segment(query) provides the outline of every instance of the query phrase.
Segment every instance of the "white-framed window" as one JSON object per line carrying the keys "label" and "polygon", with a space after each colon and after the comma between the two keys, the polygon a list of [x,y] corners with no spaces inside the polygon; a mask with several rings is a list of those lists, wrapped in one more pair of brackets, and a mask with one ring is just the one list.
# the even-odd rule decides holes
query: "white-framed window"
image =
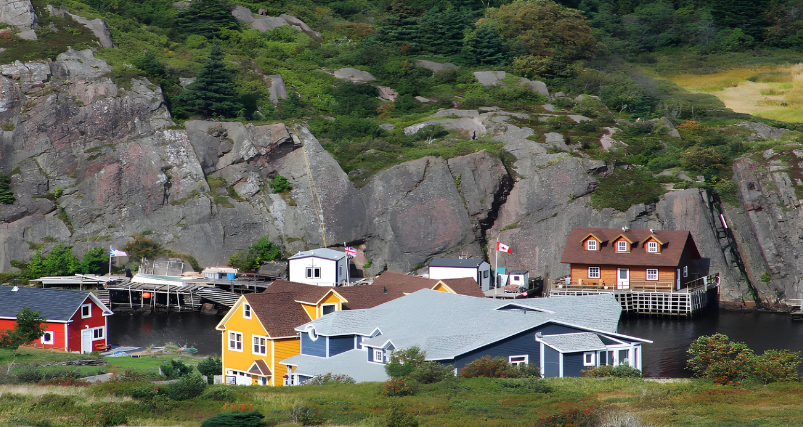
{"label": "white-framed window", "polygon": [[596,366],[596,353],[594,352],[585,352],[583,355],[583,362],[584,366]]}
{"label": "white-framed window", "polygon": [[55,344],[54,343],[54,333],[50,331],[46,331],[42,336],[40,339],[42,344],[49,345]]}
{"label": "white-framed window", "polygon": [[321,316],[335,312],[337,309],[337,304],[335,303],[331,303],[327,304],[323,304],[321,307]]}
{"label": "white-framed window", "polygon": [[647,243],[647,252],[652,253],[657,253],[658,251],[658,243],[654,241],[651,241]]}
{"label": "white-framed window", "polygon": [[646,272],[646,280],[657,281],[658,279],[658,269],[647,269]]}
{"label": "white-framed window", "polygon": [[243,303],[243,317],[246,319],[251,319],[251,307],[249,304],[245,303],[244,305]]}
{"label": "white-framed window", "polygon": [[600,267],[589,267],[588,270],[588,278],[593,279],[598,279],[601,277],[600,272]]}
{"label": "white-framed window", "polygon": [[253,354],[257,355],[261,355],[265,356],[267,353],[266,348],[267,350],[267,338],[260,336],[253,336]]}
{"label": "white-framed window", "polygon": [[306,278],[313,278],[317,279],[321,278],[321,268],[319,267],[307,267],[306,270]]}
{"label": "white-framed window", "polygon": [[592,251],[596,251],[597,249],[597,241],[593,239],[588,239],[587,242],[586,247],[587,245],[587,250]]}
{"label": "white-framed window", "polygon": [[688,277],[688,266],[684,266],[683,269],[683,278]]}
{"label": "white-framed window", "polygon": [[101,340],[105,338],[105,328],[103,327],[92,328],[93,334],[93,340]]}
{"label": "white-framed window", "polygon": [[627,252],[627,241],[623,240],[619,240],[618,242],[617,240],[617,251],[620,252]]}
{"label": "white-framed window", "polygon": [[384,363],[384,351],[380,349],[375,349],[373,350],[374,354],[373,358],[374,362],[383,363]]}
{"label": "white-framed window", "polygon": [[84,318],[88,318],[92,317],[92,304],[83,304],[81,307],[81,317]]}
{"label": "white-framed window", "polygon": [[528,364],[528,355],[516,355],[514,356],[509,356],[509,363],[514,366],[524,365]]}
{"label": "white-framed window", "polygon": [[229,331],[229,349],[236,351],[242,351],[242,333],[231,331]]}

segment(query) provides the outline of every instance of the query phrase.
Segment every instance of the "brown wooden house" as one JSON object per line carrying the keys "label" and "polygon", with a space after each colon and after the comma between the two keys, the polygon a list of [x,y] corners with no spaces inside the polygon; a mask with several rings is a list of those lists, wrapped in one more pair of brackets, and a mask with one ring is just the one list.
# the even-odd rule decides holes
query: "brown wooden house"
{"label": "brown wooden house", "polygon": [[696,267],[701,257],[690,231],[595,228],[572,228],[560,262],[571,265],[571,285],[611,290],[622,289],[668,291],[682,289],[706,272],[697,271]]}

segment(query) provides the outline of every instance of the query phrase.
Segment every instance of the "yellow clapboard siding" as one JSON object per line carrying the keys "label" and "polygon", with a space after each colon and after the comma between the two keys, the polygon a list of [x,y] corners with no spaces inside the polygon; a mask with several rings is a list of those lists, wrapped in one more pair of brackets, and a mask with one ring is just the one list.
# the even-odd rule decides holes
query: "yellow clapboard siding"
{"label": "yellow clapboard siding", "polygon": [[[269,342],[267,349],[267,356],[253,354],[253,336],[256,335],[265,337],[268,335],[256,316],[252,310],[252,315],[250,319],[244,318],[243,313],[242,301],[230,310],[234,311],[225,324],[225,330],[223,334],[223,349],[224,376],[227,369],[232,369],[240,371],[248,371],[254,361],[258,359],[271,360],[270,347]],[[238,351],[229,349],[229,332],[238,332],[243,334],[242,351]]]}
{"label": "yellow clapboard siding", "polygon": [[287,369],[286,365],[279,364],[281,361],[296,355],[300,354],[300,339],[296,338],[286,338],[282,339],[273,339],[275,349],[274,360],[275,365],[270,367],[274,375],[274,385],[279,386],[283,386],[283,377],[285,374]]}

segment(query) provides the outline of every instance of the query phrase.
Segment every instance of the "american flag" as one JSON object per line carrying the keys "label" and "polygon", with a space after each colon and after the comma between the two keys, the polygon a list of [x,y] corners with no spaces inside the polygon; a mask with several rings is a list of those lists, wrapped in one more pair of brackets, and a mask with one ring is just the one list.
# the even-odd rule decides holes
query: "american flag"
{"label": "american flag", "polygon": [[357,253],[357,251],[355,248],[348,246],[346,246],[345,249],[345,253],[346,253],[348,257],[355,257]]}

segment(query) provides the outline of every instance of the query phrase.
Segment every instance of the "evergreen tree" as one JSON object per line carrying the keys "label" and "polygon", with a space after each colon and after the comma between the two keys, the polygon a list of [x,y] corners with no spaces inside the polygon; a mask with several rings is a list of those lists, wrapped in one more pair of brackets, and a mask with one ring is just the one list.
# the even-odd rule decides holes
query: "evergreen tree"
{"label": "evergreen tree", "polygon": [[80,273],[93,274],[103,274],[107,269],[109,261],[109,256],[108,249],[103,247],[97,247],[85,252],[80,268]]}
{"label": "evergreen tree", "polygon": [[747,35],[757,40],[762,40],[765,32],[765,26],[769,25],[765,15],[770,6],[770,0],[714,0],[711,4],[711,13],[714,23],[721,27],[732,28],[740,28]]}
{"label": "evergreen tree", "polygon": [[208,117],[214,116],[225,117],[234,117],[243,108],[237,98],[231,72],[227,70],[222,50],[216,43],[212,48],[209,57],[195,82],[187,86],[187,90],[181,93],[175,98],[176,102],[182,104],[187,109]]}
{"label": "evergreen tree", "polygon": [[467,33],[463,41],[462,55],[465,61],[472,64],[491,65],[505,65],[509,60],[509,52],[504,42],[499,35],[499,33],[495,26],[489,25],[483,25]]}
{"label": "evergreen tree", "polygon": [[185,35],[196,34],[204,36],[208,39],[212,39],[221,29],[236,29],[239,27],[237,22],[228,9],[227,5],[221,0],[193,0],[186,9],[181,10],[176,19],[176,26],[180,33]]}
{"label": "evergreen tree", "polygon": [[11,204],[15,202],[15,197],[13,193],[10,189],[11,180],[10,177],[0,172],[0,203]]}
{"label": "evergreen tree", "polygon": [[417,38],[420,49],[431,52],[440,54],[449,55],[457,53],[461,50],[464,30],[471,24],[471,15],[452,6],[449,2],[444,6],[438,6],[432,9],[423,16],[417,28],[418,36]]}
{"label": "evergreen tree", "polygon": [[16,315],[16,323],[12,329],[0,332],[0,348],[8,348],[13,349],[16,358],[16,352],[19,346],[26,345],[41,337],[46,331],[42,324],[46,320],[43,319],[38,311],[34,312],[27,307],[23,307],[22,311]]}

